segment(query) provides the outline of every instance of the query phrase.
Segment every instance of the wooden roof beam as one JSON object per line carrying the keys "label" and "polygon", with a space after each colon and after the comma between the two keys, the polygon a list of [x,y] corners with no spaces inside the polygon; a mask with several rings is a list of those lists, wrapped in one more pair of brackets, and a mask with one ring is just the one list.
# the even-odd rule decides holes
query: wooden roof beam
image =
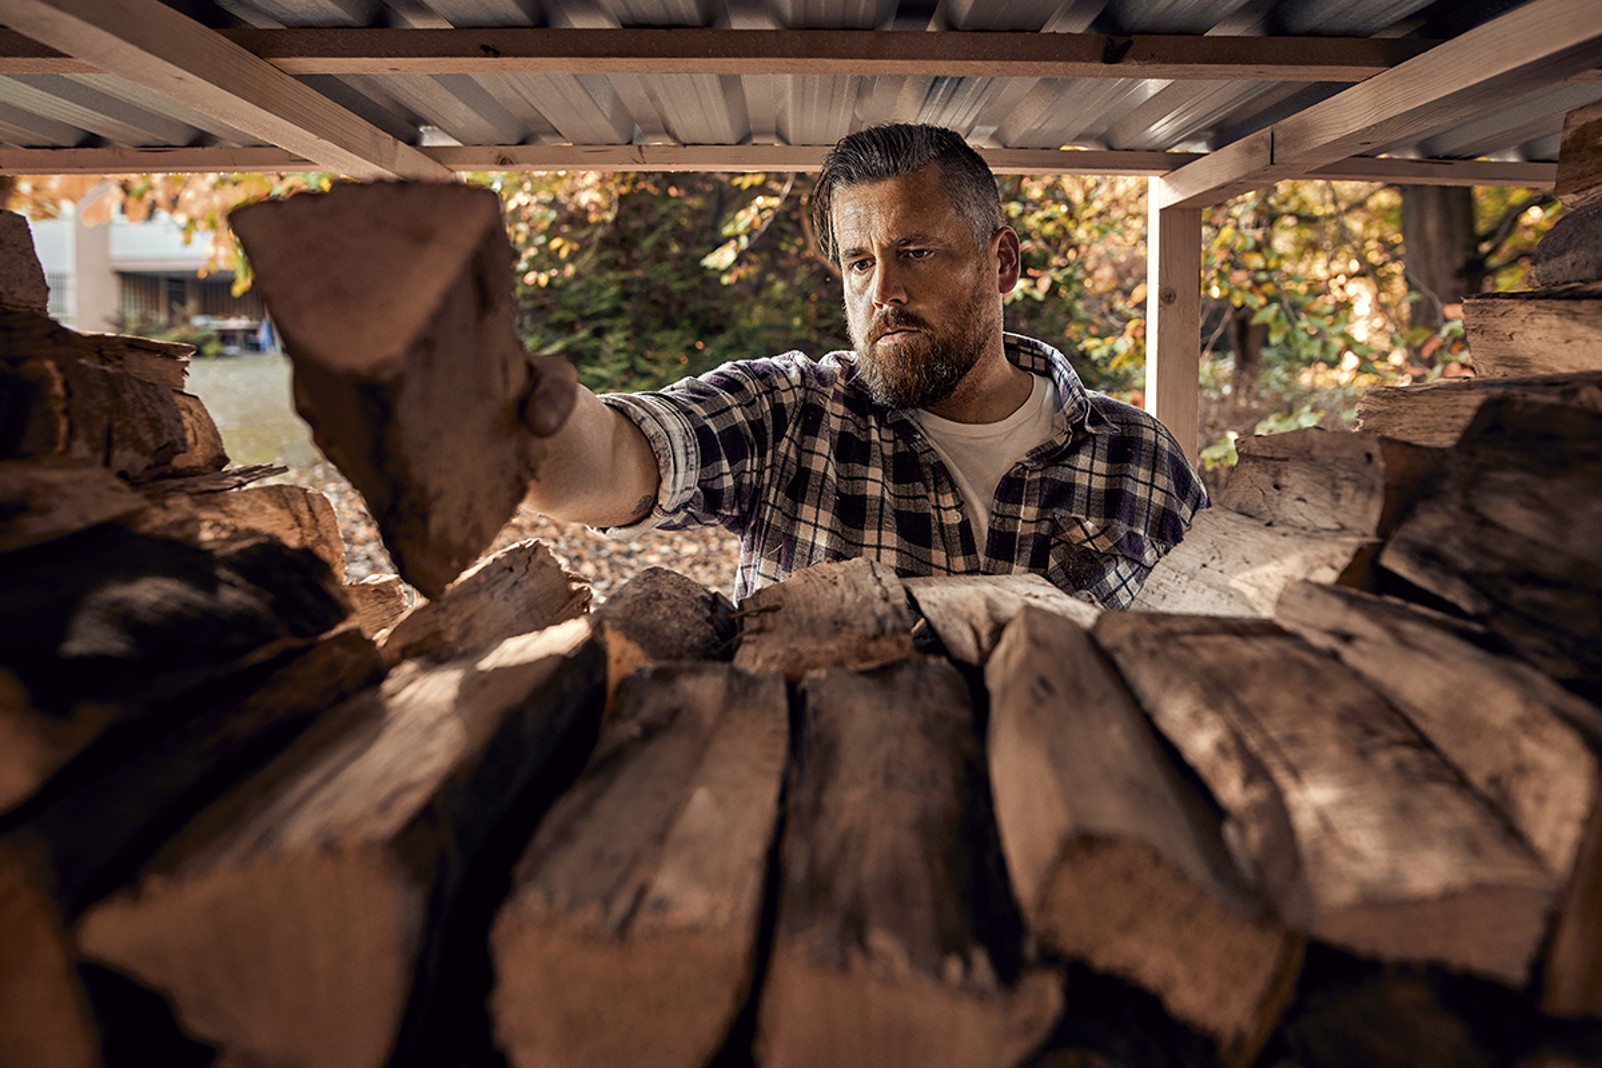
{"label": "wooden roof beam", "polygon": [[[1433,40],[1293,37],[1120,36],[1021,32],[666,29],[558,29],[526,28],[400,29],[331,27],[213,31],[282,71],[295,75],[584,73],[597,74],[753,74],[1195,79],[1301,82],[1357,82],[1418,56],[1439,43]],[[0,73],[91,73],[95,68],[80,51],[48,48],[15,33],[0,32]]]}
{"label": "wooden roof beam", "polygon": [[453,172],[411,146],[398,141],[247,50],[157,0],[0,0],[0,21],[29,38],[298,155],[319,167],[362,178],[453,179]]}
{"label": "wooden roof beam", "polygon": [[1218,202],[1286,178],[1305,177],[1318,169],[1473,115],[1516,91],[1564,79],[1594,67],[1602,56],[1602,21],[1596,18],[1595,0],[1534,0],[1527,4],[1370,79],[1168,174],[1156,186],[1163,207],[1196,207]]}
{"label": "wooden roof beam", "polygon": [[[607,146],[521,145],[517,146],[441,146],[422,149],[424,155],[454,172],[584,170],[608,171],[799,172],[816,170],[827,148],[819,146],[761,145],[719,146],[628,145]],[[317,165],[296,153],[270,146],[214,146],[168,147],[0,148],[0,175],[225,172],[291,172],[315,169]],[[1355,157],[1312,171],[1307,178],[1423,185],[1553,188],[1557,163],[1466,160],[1461,161]],[[1192,153],[980,149],[996,174],[1069,174],[1162,176],[1205,157]]]}

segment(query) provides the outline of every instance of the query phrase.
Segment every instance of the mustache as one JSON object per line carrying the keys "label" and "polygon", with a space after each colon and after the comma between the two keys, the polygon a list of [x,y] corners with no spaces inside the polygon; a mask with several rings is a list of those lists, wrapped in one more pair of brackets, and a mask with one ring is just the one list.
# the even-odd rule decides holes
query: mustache
{"label": "mustache", "polygon": [[899,310],[891,309],[878,314],[870,323],[868,334],[870,341],[877,341],[886,333],[901,329],[924,328],[927,324],[916,314]]}

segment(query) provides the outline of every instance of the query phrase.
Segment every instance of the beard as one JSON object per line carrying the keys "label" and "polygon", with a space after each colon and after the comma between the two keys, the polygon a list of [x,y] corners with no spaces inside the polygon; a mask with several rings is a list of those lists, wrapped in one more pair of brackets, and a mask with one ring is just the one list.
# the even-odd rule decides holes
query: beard
{"label": "beard", "polygon": [[[864,327],[856,323],[848,323],[858,360],[858,371],[875,404],[897,409],[926,408],[949,398],[983,353],[993,331],[992,319],[985,314],[989,294],[978,290],[956,321],[958,325],[944,335],[936,335],[920,316],[891,307],[878,314]],[[901,328],[914,328],[925,331],[892,347],[882,346],[878,340],[885,332]]]}

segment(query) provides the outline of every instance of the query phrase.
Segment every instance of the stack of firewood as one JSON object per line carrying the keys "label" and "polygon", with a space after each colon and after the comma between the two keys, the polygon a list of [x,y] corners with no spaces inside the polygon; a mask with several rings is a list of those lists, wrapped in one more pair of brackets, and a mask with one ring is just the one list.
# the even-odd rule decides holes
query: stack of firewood
{"label": "stack of firewood", "polygon": [[[487,521],[428,532],[391,507],[386,521],[432,598],[408,605],[398,583],[344,585],[340,541],[321,497],[229,470],[173,348],[64,330],[46,319],[29,270],[6,268],[0,311],[0,1064],[479,1065],[1602,1065],[1601,573],[1594,548],[1602,490],[1602,414],[1585,385],[1483,392],[1451,440],[1310,431],[1250,443],[1225,495],[1151,577],[1138,612],[1105,614],[1031,576],[901,579],[865,560],[822,565],[735,605],[671,571],[647,571],[598,610],[537,542],[513,546],[448,581]],[[393,362],[342,369],[333,345],[323,396],[396,410],[467,387],[432,362],[453,331],[499,336],[430,308],[479,308],[498,263],[487,226],[445,229],[475,273],[396,330]],[[404,503],[450,471],[404,462],[405,486],[383,468],[429,447],[367,428],[360,476]],[[485,434],[521,388],[506,372]]]}

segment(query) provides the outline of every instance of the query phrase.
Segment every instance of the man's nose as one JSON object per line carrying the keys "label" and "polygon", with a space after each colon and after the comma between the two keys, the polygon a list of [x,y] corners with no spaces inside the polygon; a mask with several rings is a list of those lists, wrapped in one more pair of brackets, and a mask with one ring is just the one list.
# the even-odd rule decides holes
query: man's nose
{"label": "man's nose", "polygon": [[876,265],[873,292],[873,302],[876,307],[883,307],[895,304],[906,304],[907,294],[900,272],[893,260],[888,262],[882,261]]}

